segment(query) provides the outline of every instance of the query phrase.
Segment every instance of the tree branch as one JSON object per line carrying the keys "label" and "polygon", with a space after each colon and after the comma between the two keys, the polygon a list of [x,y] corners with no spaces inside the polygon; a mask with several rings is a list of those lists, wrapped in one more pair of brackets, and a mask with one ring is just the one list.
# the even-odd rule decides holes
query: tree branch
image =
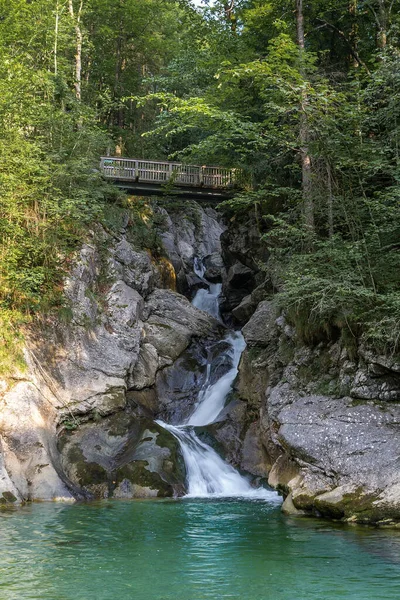
{"label": "tree branch", "polygon": [[379,28],[381,25],[381,24],[378,17],[377,13],[372,5],[368,2],[367,1],[366,5],[369,10],[373,13],[375,20]]}
{"label": "tree branch", "polygon": [[369,76],[370,72],[367,66],[364,62],[360,57],[358,53],[354,48],[350,41],[343,32],[334,25],[328,22],[318,18],[316,20],[324,26],[329,28],[333,31],[337,33],[344,41],[348,47],[352,56],[357,62],[361,66],[366,70]]}

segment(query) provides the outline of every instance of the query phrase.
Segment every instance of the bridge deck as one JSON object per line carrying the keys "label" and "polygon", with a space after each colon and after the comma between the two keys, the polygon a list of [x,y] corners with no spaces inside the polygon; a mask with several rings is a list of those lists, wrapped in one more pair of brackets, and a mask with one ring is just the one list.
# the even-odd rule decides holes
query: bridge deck
{"label": "bridge deck", "polygon": [[128,189],[138,189],[159,191],[161,187],[169,182],[175,186],[185,188],[189,195],[195,195],[196,191],[201,194],[212,195],[213,191],[220,196],[232,189],[237,181],[238,170],[219,167],[190,165],[174,162],[162,161],[164,162],[139,159],[132,159],[116,157],[101,157],[100,169],[104,176],[117,182],[117,184]]}

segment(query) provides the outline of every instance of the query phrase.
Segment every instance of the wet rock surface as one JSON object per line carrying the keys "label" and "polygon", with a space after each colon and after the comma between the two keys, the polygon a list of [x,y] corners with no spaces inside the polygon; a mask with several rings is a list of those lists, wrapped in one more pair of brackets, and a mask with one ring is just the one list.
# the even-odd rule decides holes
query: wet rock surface
{"label": "wet rock surface", "polygon": [[205,256],[204,259],[205,272],[204,276],[209,282],[214,283],[221,283],[225,274],[225,268],[222,257],[220,252],[212,252],[214,253]]}
{"label": "wet rock surface", "polygon": [[182,423],[187,419],[193,410],[199,393],[206,380],[207,374],[207,349],[205,345],[198,342],[194,342],[181,357],[176,360],[174,364],[164,369],[158,373],[156,383],[157,397],[159,398],[158,411],[158,417],[172,425]]}
{"label": "wet rock surface", "polygon": [[209,207],[201,208],[198,204],[187,201],[183,210],[168,212],[164,209],[159,209],[164,218],[164,223],[159,233],[164,249],[176,272],[178,291],[188,296],[191,288],[196,284],[196,279],[193,275],[193,263],[195,257],[209,257],[207,268],[214,268],[214,277],[219,280],[223,264],[221,257],[222,248],[220,238],[225,228],[222,224],[215,210]]}
{"label": "wet rock surface", "polygon": [[[159,400],[157,417],[173,425],[184,423],[193,411],[198,399],[199,394],[206,383],[211,386],[232,368],[232,362],[225,353],[229,346],[225,339],[208,339],[194,340],[188,348],[175,362],[158,373],[156,381],[156,392]],[[213,364],[212,373],[208,367],[211,363]],[[219,334],[223,333],[222,327]]]}

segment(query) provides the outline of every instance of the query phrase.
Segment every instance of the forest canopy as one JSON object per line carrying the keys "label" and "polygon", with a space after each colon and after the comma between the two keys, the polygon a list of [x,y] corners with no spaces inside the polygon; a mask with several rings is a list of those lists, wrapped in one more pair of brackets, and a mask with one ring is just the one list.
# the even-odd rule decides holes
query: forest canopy
{"label": "forest canopy", "polygon": [[340,335],[350,348],[361,340],[380,352],[394,353],[400,350],[400,158],[400,0],[243,1],[229,0],[192,4],[184,0],[0,0],[0,330],[6,359],[10,341],[18,335],[19,327],[35,315],[62,306],[62,278],[68,270],[71,253],[85,240],[89,225],[103,221],[117,193],[103,181],[98,171],[99,156],[107,152],[154,159],[177,158],[190,163],[213,163],[244,169],[246,184],[223,208],[229,218],[254,220],[270,256],[262,266],[275,291],[277,301],[308,344]]}

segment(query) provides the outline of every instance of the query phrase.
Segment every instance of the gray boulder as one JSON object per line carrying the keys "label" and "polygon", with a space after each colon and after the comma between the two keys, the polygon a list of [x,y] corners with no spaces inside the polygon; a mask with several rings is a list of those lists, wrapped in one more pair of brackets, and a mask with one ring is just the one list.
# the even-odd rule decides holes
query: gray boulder
{"label": "gray boulder", "polygon": [[183,492],[185,475],[182,461],[179,454],[179,444],[171,434],[147,418],[125,411],[117,413],[98,422],[82,424],[76,431],[62,431],[58,441],[63,470],[72,482],[90,497],[99,498],[128,498],[170,496]]}
{"label": "gray boulder", "polygon": [[205,257],[204,258],[204,265],[206,270],[204,275],[206,279],[212,283],[217,283],[222,282],[223,277],[225,273],[225,269],[222,257],[219,252],[215,252]]}
{"label": "gray boulder", "polygon": [[145,252],[136,252],[126,238],[122,238],[115,247],[113,254],[113,258],[115,262],[114,266],[119,269],[120,275],[124,282],[139,293],[143,297],[145,297],[154,290],[156,286],[160,284],[160,273],[153,264],[150,255]]}
{"label": "gray boulder", "polygon": [[358,369],[353,380],[350,394],[353,398],[369,400],[370,399],[376,399],[384,401],[400,401],[400,373],[376,362],[371,362],[366,367]]}
{"label": "gray boulder", "polygon": [[242,324],[246,323],[254,313],[257,307],[257,303],[253,302],[252,295],[250,294],[245,296],[239,305],[235,307],[232,311],[233,315],[238,322]]}
{"label": "gray boulder", "polygon": [[[400,421],[400,407],[369,402],[354,404],[350,398],[335,399],[322,396],[294,396],[289,403],[284,393],[282,399],[284,404],[275,421],[280,426],[275,435],[277,442],[294,461],[297,466],[297,474],[285,483],[295,508],[349,521],[376,523],[400,520],[400,437],[397,432]],[[279,479],[273,483],[279,484]]]}
{"label": "gray boulder", "polygon": [[272,301],[265,300],[258,305],[257,309],[246,325],[243,327],[242,331],[247,344],[250,346],[257,345],[262,346],[266,346],[275,340],[277,335],[276,318],[276,308]]}

